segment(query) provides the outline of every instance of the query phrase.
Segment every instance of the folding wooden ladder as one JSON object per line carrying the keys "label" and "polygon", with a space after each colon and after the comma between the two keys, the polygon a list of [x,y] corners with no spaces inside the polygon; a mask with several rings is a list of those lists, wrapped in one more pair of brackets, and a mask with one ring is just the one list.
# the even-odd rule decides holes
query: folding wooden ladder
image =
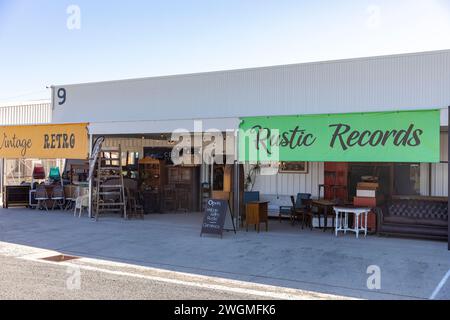
{"label": "folding wooden ladder", "polygon": [[124,219],[127,219],[126,201],[124,183],[121,162],[121,147],[108,147],[102,146],[98,156],[95,183],[95,193],[93,197],[94,200],[95,216],[96,221],[98,221],[100,215],[106,212],[121,213]]}

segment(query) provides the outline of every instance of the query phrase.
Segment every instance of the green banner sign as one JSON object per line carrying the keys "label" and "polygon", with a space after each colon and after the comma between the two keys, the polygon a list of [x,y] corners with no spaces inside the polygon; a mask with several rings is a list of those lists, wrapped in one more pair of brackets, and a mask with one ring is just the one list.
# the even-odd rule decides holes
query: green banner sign
{"label": "green banner sign", "polygon": [[240,127],[240,161],[255,162],[302,161],[335,162],[418,162],[433,163],[440,162],[440,110],[417,111],[320,115],[243,118]]}

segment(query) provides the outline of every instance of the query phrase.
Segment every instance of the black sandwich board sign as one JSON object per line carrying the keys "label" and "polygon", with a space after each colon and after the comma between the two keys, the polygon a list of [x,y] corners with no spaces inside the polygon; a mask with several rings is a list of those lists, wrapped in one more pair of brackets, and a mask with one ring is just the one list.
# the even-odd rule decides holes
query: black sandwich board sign
{"label": "black sandwich board sign", "polygon": [[236,234],[236,229],[233,215],[230,208],[229,202],[226,200],[222,200],[210,199],[207,203],[204,220],[202,225],[201,236],[204,234],[211,234],[223,236],[223,231],[234,231]]}

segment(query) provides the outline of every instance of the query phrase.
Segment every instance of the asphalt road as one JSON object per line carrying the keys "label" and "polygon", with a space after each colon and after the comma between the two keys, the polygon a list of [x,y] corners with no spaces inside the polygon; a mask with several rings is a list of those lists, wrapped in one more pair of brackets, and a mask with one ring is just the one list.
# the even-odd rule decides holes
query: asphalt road
{"label": "asphalt road", "polygon": [[[347,299],[344,297],[325,295],[315,292],[268,286],[211,277],[199,276],[191,274],[179,273],[161,269],[148,268],[93,259],[79,259],[64,263],[45,262],[35,256],[36,249],[23,247],[18,250],[16,246],[4,245],[3,250],[0,254],[0,300],[153,300],[237,300],[278,299]],[[435,299],[448,299],[450,290],[450,281],[443,281],[441,288]],[[50,256],[45,253],[44,257]],[[42,257],[42,253],[37,254]]]}
{"label": "asphalt road", "polygon": [[[144,299],[158,300],[163,299],[179,299],[183,300],[198,299],[204,300],[213,299],[227,300],[232,299],[238,300],[251,298],[256,300],[258,296],[250,297],[246,294],[241,294],[174,284],[158,281],[96,271],[81,270],[81,289],[76,289],[78,281],[70,281],[74,273],[63,265],[51,264],[29,261],[13,257],[0,257],[0,299],[6,300],[17,299],[35,300],[40,299],[48,300],[89,299],[111,299],[115,300]],[[68,278],[71,288],[75,286],[75,290],[69,290],[67,284]]]}

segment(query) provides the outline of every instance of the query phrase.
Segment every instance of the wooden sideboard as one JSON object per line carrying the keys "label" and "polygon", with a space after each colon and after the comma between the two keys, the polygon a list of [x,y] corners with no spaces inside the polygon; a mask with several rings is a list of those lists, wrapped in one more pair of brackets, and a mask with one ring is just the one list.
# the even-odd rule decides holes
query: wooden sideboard
{"label": "wooden sideboard", "polygon": [[246,230],[248,231],[249,225],[255,225],[258,233],[260,232],[260,224],[265,222],[266,226],[266,230],[268,233],[268,206],[269,202],[261,201],[256,201],[254,202],[250,202],[246,204]]}
{"label": "wooden sideboard", "polygon": [[3,194],[3,208],[16,207],[29,207],[29,200],[31,187],[27,185],[22,186],[5,186]]}

